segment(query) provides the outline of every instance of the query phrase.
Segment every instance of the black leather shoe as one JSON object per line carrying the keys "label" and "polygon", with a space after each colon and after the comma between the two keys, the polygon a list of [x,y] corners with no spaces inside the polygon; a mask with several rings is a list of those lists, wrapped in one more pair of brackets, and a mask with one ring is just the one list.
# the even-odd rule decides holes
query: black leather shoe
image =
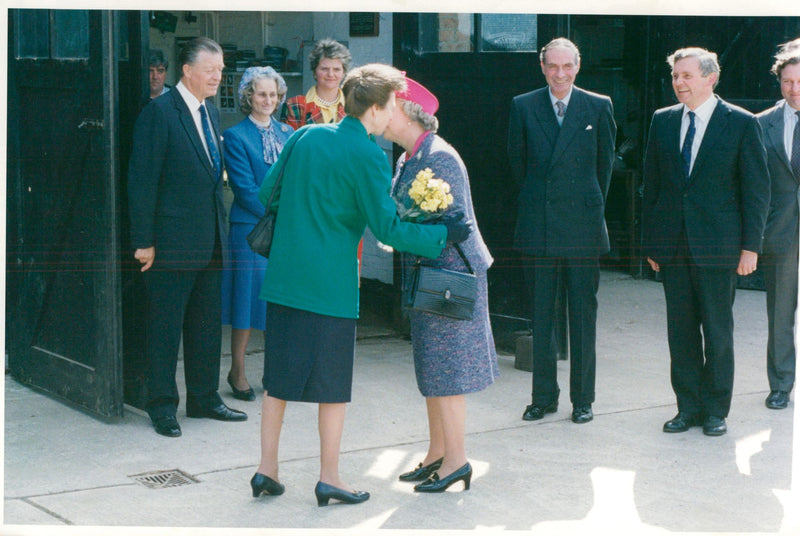
{"label": "black leather shoe", "polygon": [[702,422],[699,414],[694,414],[683,412],[679,412],[674,418],[666,422],[663,426],[663,432],[668,433],[678,433],[687,431],[691,426],[699,426]]}
{"label": "black leather shoe", "polygon": [[770,409],[784,409],[788,406],[789,398],[789,393],[786,391],[771,391],[765,402],[766,407]]}
{"label": "black leather shoe", "polygon": [[151,419],[156,432],[161,435],[169,437],[178,437],[182,435],[181,429],[175,416],[164,416],[162,417],[158,417]]}
{"label": "black leather shoe", "polygon": [[348,504],[355,504],[364,502],[369,499],[370,495],[367,491],[356,491],[350,492],[330,485],[322,482],[318,482],[315,488],[315,493],[319,507],[328,505],[330,499],[335,499]]}
{"label": "black leather shoe", "polygon": [[443,492],[456,482],[463,481],[465,491],[470,489],[470,485],[472,473],[471,464],[467,463],[465,465],[456,470],[452,473],[443,478],[439,477],[438,472],[436,472],[424,482],[416,485],[413,491],[422,492]]}
{"label": "black leather shoe", "polygon": [[398,479],[401,481],[411,482],[412,481],[424,481],[440,467],[444,458],[441,458],[424,467],[422,462],[413,470],[399,475]]}
{"label": "black leather shoe", "polygon": [[593,413],[590,405],[584,405],[580,406],[575,406],[572,412],[571,419],[573,423],[580,424],[587,423],[593,420]]}
{"label": "black leather shoe", "polygon": [[227,381],[232,390],[234,398],[239,400],[248,401],[255,401],[255,394],[252,386],[245,390],[240,390],[236,388],[233,382],[229,373],[227,377]]}
{"label": "black leather shoe", "polygon": [[238,410],[230,408],[223,403],[211,408],[204,408],[198,405],[187,402],[187,417],[194,418],[208,418],[223,421],[243,421],[247,420],[247,414]]}
{"label": "black leather shoe", "polygon": [[720,417],[712,416],[708,416],[705,420],[703,426],[703,433],[708,436],[719,436],[723,435],[727,432],[727,428],[726,423],[724,418]]}
{"label": "black leather shoe", "polygon": [[539,406],[535,404],[527,406],[523,414],[522,419],[528,421],[540,420],[548,413],[553,413],[557,411],[558,403],[557,401],[545,406]]}
{"label": "black leather shoe", "polygon": [[284,493],[285,489],[284,485],[261,473],[255,473],[250,482],[253,497],[258,497],[262,494],[269,495],[280,495]]}

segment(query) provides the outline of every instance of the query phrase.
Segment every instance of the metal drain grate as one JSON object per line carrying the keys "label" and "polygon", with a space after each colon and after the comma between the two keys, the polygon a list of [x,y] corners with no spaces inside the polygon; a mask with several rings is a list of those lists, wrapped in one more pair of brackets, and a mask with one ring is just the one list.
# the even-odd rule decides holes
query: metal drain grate
{"label": "metal drain grate", "polygon": [[128,476],[146,487],[153,489],[159,489],[186,485],[201,482],[183,471],[176,469],[163,471],[155,471]]}

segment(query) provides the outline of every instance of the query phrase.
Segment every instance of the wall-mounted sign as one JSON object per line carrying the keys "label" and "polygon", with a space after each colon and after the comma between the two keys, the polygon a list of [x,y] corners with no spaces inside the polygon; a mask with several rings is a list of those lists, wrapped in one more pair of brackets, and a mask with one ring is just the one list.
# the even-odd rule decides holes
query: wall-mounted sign
{"label": "wall-mounted sign", "polygon": [[379,34],[379,13],[365,12],[349,12],[349,35],[352,37],[377,37]]}

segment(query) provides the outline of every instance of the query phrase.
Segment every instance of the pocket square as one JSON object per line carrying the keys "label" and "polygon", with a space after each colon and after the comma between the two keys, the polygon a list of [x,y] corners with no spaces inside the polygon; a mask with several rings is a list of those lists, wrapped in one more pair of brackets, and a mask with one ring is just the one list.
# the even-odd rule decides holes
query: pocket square
{"label": "pocket square", "polygon": [[586,130],[592,130],[593,126],[592,128],[592,125],[587,125],[585,129]]}

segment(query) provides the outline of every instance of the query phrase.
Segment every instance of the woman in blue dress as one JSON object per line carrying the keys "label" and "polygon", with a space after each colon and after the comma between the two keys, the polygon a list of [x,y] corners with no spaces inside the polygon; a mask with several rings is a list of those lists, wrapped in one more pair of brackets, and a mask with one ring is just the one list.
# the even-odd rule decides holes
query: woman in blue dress
{"label": "woman in blue dress", "polygon": [[276,120],[273,116],[279,110],[287,91],[285,80],[271,67],[250,67],[244,73],[238,89],[240,109],[248,117],[223,132],[225,161],[228,179],[235,196],[229,215],[230,227],[229,233],[230,269],[223,274],[223,291],[222,318],[223,324],[232,326],[231,339],[231,367],[227,379],[235,398],[248,401],[255,400],[255,394],[246,377],[244,362],[252,328],[264,332],[266,323],[266,302],[258,298],[268,260],[253,252],[246,241],[246,236],[264,214],[265,207],[258,199],[258,193],[266,173],[276,160],[286,141],[294,131],[291,127]]}
{"label": "woman in blue dress", "polygon": [[[473,233],[456,247],[450,243],[434,261],[426,260],[426,265],[467,273],[468,267],[461,255],[467,259],[477,278],[477,296],[472,320],[457,320],[411,309],[409,316],[417,385],[426,402],[430,439],[426,458],[414,469],[399,476],[400,481],[419,482],[413,489],[418,492],[441,492],[460,480],[469,490],[472,471],[465,450],[466,394],[483,390],[494,382],[498,369],[495,347],[489,318],[487,272],[493,260],[475,224]],[[453,202],[444,214],[461,212],[474,223],[475,218],[466,168],[457,151],[437,134],[438,120],[434,115],[438,108],[438,99],[417,81],[407,78],[408,91],[398,94],[394,114],[384,137],[406,149],[397,162],[392,192],[399,206],[409,206],[409,188],[419,173],[430,174],[449,183]],[[410,268],[420,257],[404,252],[402,256],[403,282],[409,281]]]}

